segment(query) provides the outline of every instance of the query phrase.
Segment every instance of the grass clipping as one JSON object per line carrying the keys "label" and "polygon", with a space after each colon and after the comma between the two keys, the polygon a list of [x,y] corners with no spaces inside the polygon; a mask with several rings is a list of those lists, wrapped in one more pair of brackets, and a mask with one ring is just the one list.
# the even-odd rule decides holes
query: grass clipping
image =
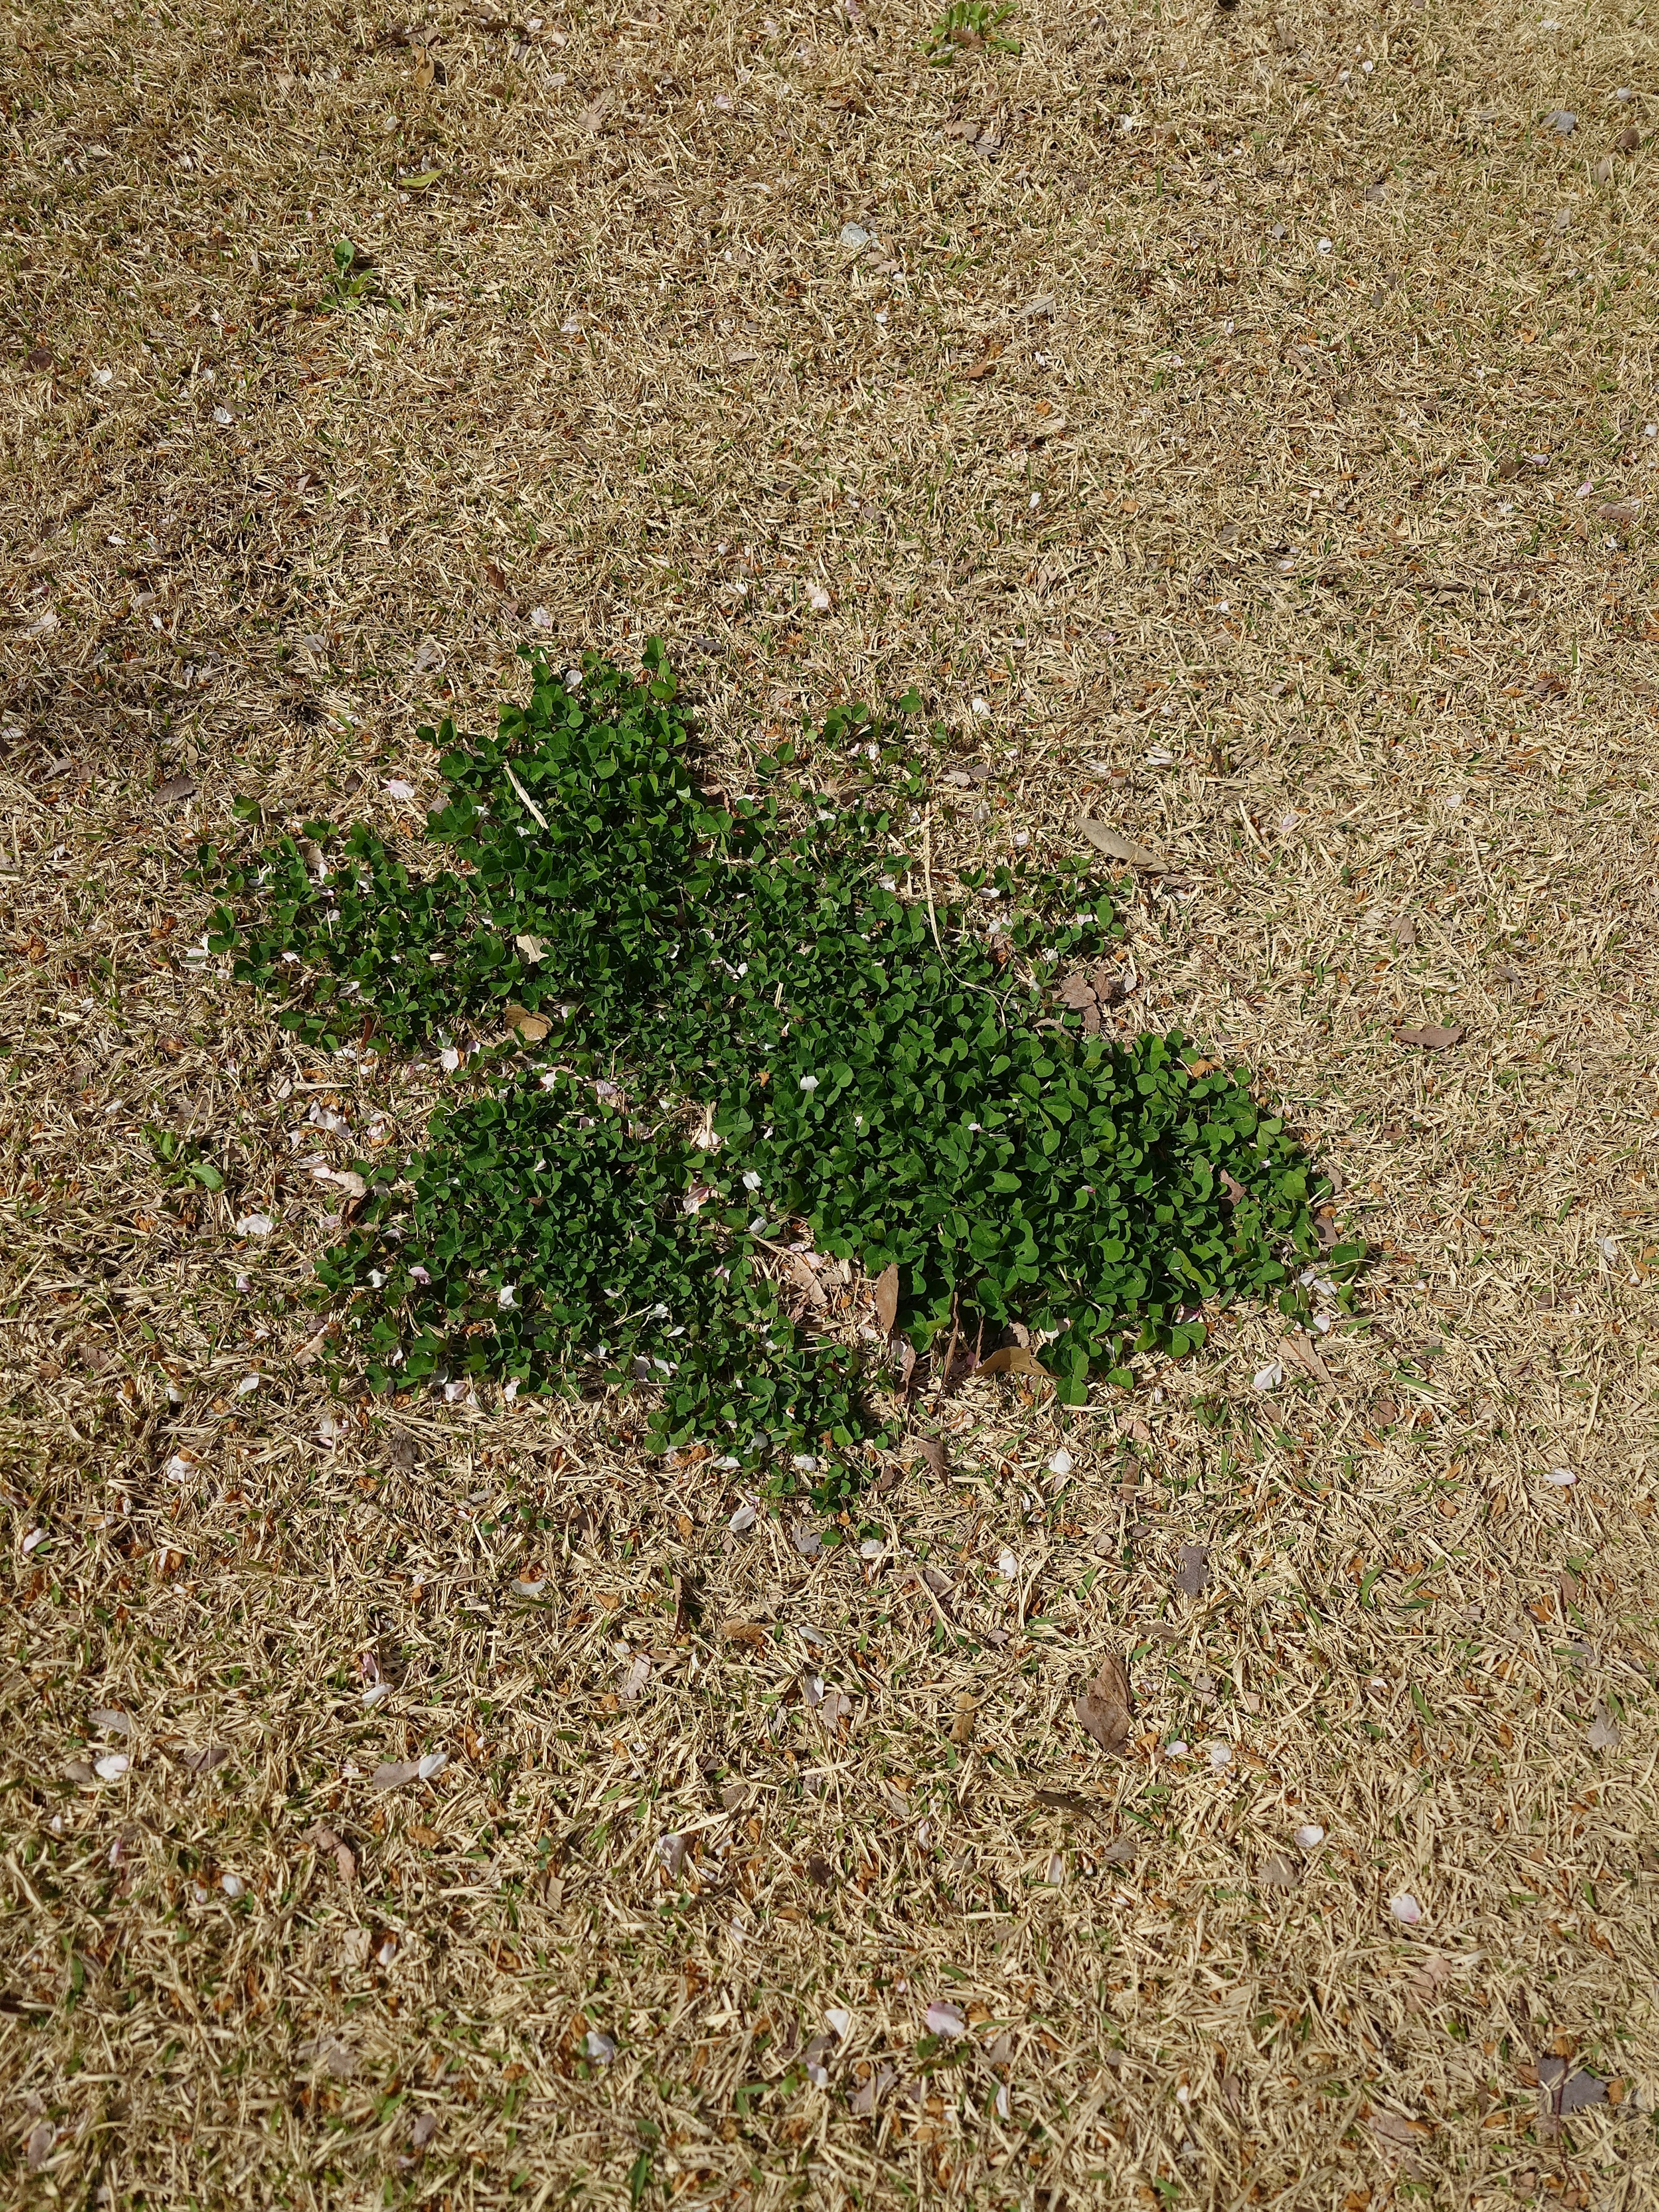
{"label": "grass clipping", "polygon": [[[1052,1376],[1062,1403],[1083,1405],[1094,1375],[1127,1384],[1136,1352],[1185,1352],[1204,1340],[1203,1307],[1249,1295],[1302,1311],[1309,1262],[1343,1272],[1357,1251],[1321,1252],[1309,1203],[1328,1188],[1238,1076],[1190,1057],[1179,1034],[1115,1042],[1098,1019],[1120,926],[1079,861],[959,878],[960,902],[937,900],[917,831],[905,716],[837,708],[817,734],[820,750],[856,760],[858,790],[832,804],[795,778],[793,746],[757,760],[755,794],[701,792],[673,679],[654,645],[639,681],[595,657],[567,678],[535,660],[529,705],[504,708],[495,741],[458,747],[451,724],[437,732],[450,799],[428,822],[453,865],[421,879],[372,831],[315,823],[240,866],[203,853],[233,894],[210,941],[246,982],[291,994],[283,1020],[319,1045],[359,1032],[461,1060],[458,1037],[489,1039],[470,1061],[468,1098],[435,1112],[415,1158],[357,1164],[359,1217],[319,1269],[324,1295],[343,1302],[343,1339],[381,1390],[494,1376],[517,1391],[645,1384],[661,1443],[707,1443],[750,1465],[792,1452],[830,1504],[853,1484],[846,1453],[890,1434],[872,1394],[873,1359],[894,1362],[903,1390],[1013,1368]],[[884,1279],[874,1348],[790,1314],[777,1261],[806,1253]]]}

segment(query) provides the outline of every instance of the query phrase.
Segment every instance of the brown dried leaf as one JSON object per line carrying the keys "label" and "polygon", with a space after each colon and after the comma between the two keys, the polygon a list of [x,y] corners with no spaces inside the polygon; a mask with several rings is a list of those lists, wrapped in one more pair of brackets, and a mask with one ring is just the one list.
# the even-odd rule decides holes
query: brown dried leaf
{"label": "brown dried leaf", "polygon": [[1086,1731],[1109,1753],[1122,1753],[1128,1744],[1132,1725],[1132,1701],[1127,1677],[1119,1662],[1110,1655],[1103,1657],[1095,1677],[1079,1695],[1076,1703],[1077,1716]]}
{"label": "brown dried leaf", "polygon": [[1431,2136],[1433,2132],[1432,2124],[1423,2121],[1415,2121],[1384,2110],[1376,2110],[1370,2116],[1370,2124],[1374,2132],[1386,2142],[1399,2144],[1414,2143]]}
{"label": "brown dried leaf", "polygon": [[1078,818],[1077,831],[1106,857],[1153,872],[1167,870],[1168,863],[1153,849],[1145,846],[1108,824],[1085,816]]}
{"label": "brown dried leaf", "polygon": [[1220,1178],[1227,1200],[1231,1203],[1237,1204],[1245,1200],[1247,1194],[1244,1188],[1229,1171],[1222,1170]]}
{"label": "brown dried leaf", "polygon": [[1605,1704],[1598,1703],[1593,1720],[1588,1731],[1587,1741],[1590,1747],[1598,1751],[1615,1749],[1621,1741],[1621,1731],[1616,1721],[1613,1719]]}
{"label": "brown dried leaf", "polygon": [[1607,2100],[1607,2083],[1587,2071],[1578,2070],[1569,2075],[1562,2086],[1559,2107],[1562,2116],[1566,2117],[1588,2107]]}
{"label": "brown dried leaf", "polygon": [[1436,2002],[1453,1975],[1453,1961],[1443,1954],[1433,1953],[1424,1958],[1410,1978],[1409,1987],[1413,2003],[1425,2009]]}
{"label": "brown dried leaf", "polygon": [[418,1777],[420,1760],[406,1760],[396,1762],[383,1762],[370,1777],[370,1788],[383,1792],[404,1786]]}
{"label": "brown dried leaf", "polygon": [[873,1287],[873,1305],[875,1319],[883,1334],[890,1335],[896,1325],[899,1295],[899,1271],[896,1263],[888,1266],[878,1279]]}
{"label": "brown dried leaf", "polygon": [[947,1473],[949,1463],[947,1451],[944,1442],[937,1437],[927,1437],[918,1439],[918,1447],[922,1459],[932,1473],[942,1478]]}
{"label": "brown dried leaf", "polygon": [[229,1759],[230,1753],[228,1747],[217,1744],[210,1744],[184,1756],[182,1764],[191,1772],[198,1775],[212,1771]]}
{"label": "brown dried leaf", "polygon": [[1462,1024],[1449,1026],[1428,1024],[1402,1029],[1396,1033],[1399,1042],[1431,1050],[1443,1049],[1458,1043],[1466,1033]]}
{"label": "brown dried leaf", "polygon": [[[1035,1801],[1047,1807],[1092,1820],[1103,1821],[1108,1816],[1108,1808],[1103,1803],[1073,1791],[1038,1787],[1034,1792]],[[1108,1856],[1121,1856],[1109,1845],[1104,1854]]]}
{"label": "brown dried leaf", "polygon": [[156,785],[154,796],[158,799],[166,802],[179,802],[196,795],[198,788],[195,780],[187,774],[179,773],[167,778]]}
{"label": "brown dried leaf", "polygon": [[792,1279],[803,1290],[816,1306],[823,1310],[827,1304],[827,1297],[816,1273],[804,1255],[794,1255],[790,1257],[789,1268]]}
{"label": "brown dried leaf", "polygon": [[1209,1554],[1206,1547],[1183,1543],[1180,1547],[1177,1566],[1174,1578],[1175,1586],[1186,1595],[1195,1598],[1202,1594],[1210,1582]]}
{"label": "brown dried leaf", "polygon": [[1334,1389],[1333,1379],[1318,1350],[1310,1338],[1297,1332],[1280,1340],[1278,1348],[1282,1357],[1304,1372],[1325,1393],[1334,1394]]}
{"label": "brown dried leaf", "polygon": [[1285,1853],[1273,1853],[1265,1858],[1258,1867],[1256,1878],[1259,1884],[1266,1887],[1294,1887],[1300,1880],[1301,1869],[1294,1860]]}
{"label": "brown dried leaf", "polygon": [[1026,1347],[1016,1345],[1002,1347],[988,1356],[973,1371],[980,1375],[1007,1374],[1052,1379],[1051,1370],[1047,1370]]}
{"label": "brown dried leaf", "polygon": [[550,1033],[552,1024],[548,1018],[527,1009],[516,1002],[508,1002],[505,1010],[505,1017],[509,1027],[515,1030],[522,1041],[531,1043],[539,1042]]}
{"label": "brown dried leaf", "polygon": [[340,1880],[347,1885],[356,1879],[356,1867],[353,1853],[332,1828],[320,1822],[308,1832],[306,1839],[320,1853],[331,1853],[334,1857]]}
{"label": "brown dried leaf", "polygon": [[739,1620],[730,1620],[721,1625],[719,1640],[726,1644],[757,1650],[765,1650],[768,1641],[766,1630],[762,1624]]}

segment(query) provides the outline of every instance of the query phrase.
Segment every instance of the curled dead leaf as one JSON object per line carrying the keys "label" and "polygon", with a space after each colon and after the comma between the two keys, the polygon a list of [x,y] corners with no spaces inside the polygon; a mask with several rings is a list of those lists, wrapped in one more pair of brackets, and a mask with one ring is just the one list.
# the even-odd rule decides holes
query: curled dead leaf
{"label": "curled dead leaf", "polygon": [[757,1650],[765,1650],[767,1643],[767,1634],[764,1626],[758,1623],[739,1620],[730,1620],[721,1625],[719,1638],[722,1643]]}
{"label": "curled dead leaf", "polygon": [[1107,858],[1127,863],[1133,866],[1156,872],[1167,870],[1168,864],[1158,853],[1106,823],[1085,816],[1078,817],[1077,831]]}
{"label": "curled dead leaf", "polygon": [[988,1355],[973,1371],[981,1376],[1004,1374],[1053,1379],[1051,1370],[1047,1370],[1029,1350],[1023,1346],[1016,1345],[1002,1347]]}
{"label": "curled dead leaf", "polygon": [[1132,1703],[1127,1676],[1120,1662],[1109,1654],[1103,1658],[1095,1676],[1077,1697],[1076,1708],[1080,1723],[1104,1750],[1115,1753],[1123,1752],[1128,1744],[1132,1726]]}
{"label": "curled dead leaf", "polygon": [[1301,1370],[1324,1393],[1333,1394],[1334,1390],[1333,1378],[1312,1339],[1300,1334],[1294,1333],[1280,1340],[1279,1349],[1284,1359]]}
{"label": "curled dead leaf", "polygon": [[1061,983],[1056,994],[1060,1003],[1082,1014],[1085,1034],[1097,1034],[1102,1027],[1103,1014],[1127,998],[1130,987],[1121,972],[1110,963],[1103,962],[1091,969],[1079,968],[1070,972]]}
{"label": "curled dead leaf", "polygon": [[515,1002],[508,1002],[505,1010],[505,1017],[509,1027],[516,1032],[523,1042],[533,1043],[541,1042],[550,1033],[552,1024],[549,1018]]}

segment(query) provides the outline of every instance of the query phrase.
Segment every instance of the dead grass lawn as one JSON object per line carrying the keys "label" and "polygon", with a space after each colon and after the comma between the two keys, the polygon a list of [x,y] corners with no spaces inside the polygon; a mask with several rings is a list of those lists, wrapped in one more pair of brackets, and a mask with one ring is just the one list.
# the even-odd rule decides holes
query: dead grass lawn
{"label": "dead grass lawn", "polygon": [[[1023,57],[927,69],[914,7],[491,10],[39,5],[6,17],[3,344],[4,1197],[3,2139],[13,2197],[118,2206],[870,2205],[1644,2206],[1659,2185],[1652,1387],[1656,675],[1655,47],[1618,9],[1025,9]],[[1071,833],[1080,805],[1166,852],[1129,907],[1144,1018],[1242,1054],[1345,1185],[1339,1213],[1374,1249],[1358,1319],[1268,1391],[1277,1329],[1255,1316],[1080,1419],[986,1382],[939,1409],[949,1475],[897,1465],[847,1541],[808,1556],[790,1519],[735,1534],[720,1475],[630,1450],[626,1409],[332,1401],[301,1356],[325,1203],[306,1164],[416,1132],[442,1077],[356,1054],[315,1065],[198,959],[209,902],[183,872],[246,792],[281,815],[411,819],[434,787],[415,726],[435,708],[480,726],[530,638],[623,653],[662,632],[731,762],[837,698],[918,688],[954,734],[935,791],[936,865]],[[1128,1664],[1137,1738],[1112,1760],[1078,1726],[1073,1700],[1104,1651]],[[206,1145],[227,1184],[184,1195],[156,1177],[147,1123]],[[377,1793],[376,1768],[443,1753],[442,1771]],[[1437,1053],[1397,1041],[1423,1021],[1464,1030]]]}

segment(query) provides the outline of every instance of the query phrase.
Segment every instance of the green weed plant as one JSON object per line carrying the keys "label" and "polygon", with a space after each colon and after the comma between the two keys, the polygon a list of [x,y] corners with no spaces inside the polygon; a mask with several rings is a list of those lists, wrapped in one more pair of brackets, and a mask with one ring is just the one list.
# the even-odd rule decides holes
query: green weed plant
{"label": "green weed plant", "polygon": [[[1064,1405],[1082,1406],[1094,1377],[1127,1386],[1136,1352],[1186,1352],[1204,1340],[1202,1310],[1249,1297],[1304,1310],[1297,1269],[1321,1256],[1309,1203],[1328,1188],[1238,1074],[1199,1065],[1179,1034],[1114,1042],[1055,997],[1056,979],[1107,956],[1122,929],[1080,860],[963,876],[957,897],[937,900],[915,854],[925,747],[908,699],[887,716],[838,708],[815,734],[812,758],[860,763],[852,800],[810,787],[793,745],[758,756],[747,795],[699,788],[692,729],[656,642],[638,679],[594,655],[568,678],[533,659],[529,703],[504,707],[495,738],[464,744],[447,721],[435,735],[448,795],[426,827],[448,865],[422,870],[369,829],[312,823],[251,859],[201,858],[229,894],[210,940],[244,983],[284,997],[281,1021],[319,1048],[369,1033],[408,1054],[483,1038],[411,1158],[354,1163],[369,1189],[359,1218],[319,1266],[320,1295],[339,1305],[346,1356],[383,1391],[489,1376],[520,1391],[641,1389],[659,1445],[699,1442],[832,1504],[854,1487],[860,1445],[890,1440],[903,1415],[875,1371],[895,1351],[791,1317],[775,1278],[781,1256],[804,1246],[900,1285],[895,1346],[905,1367],[940,1382],[1023,1331]],[[1322,1255],[1340,1273],[1358,1254]]]}

